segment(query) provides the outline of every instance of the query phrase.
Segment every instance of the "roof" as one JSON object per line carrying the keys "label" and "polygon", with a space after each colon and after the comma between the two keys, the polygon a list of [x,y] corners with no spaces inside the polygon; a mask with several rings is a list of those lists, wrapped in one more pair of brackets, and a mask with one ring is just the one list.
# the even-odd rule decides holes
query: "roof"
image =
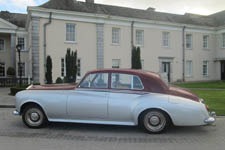
{"label": "roof", "polygon": [[[72,0],[49,0],[49,1],[38,7],[53,9],[64,10],[80,12],[89,13],[102,14],[116,16],[127,17],[134,18],[151,20],[167,22],[173,23],[177,23],[194,25],[207,26],[212,27],[216,26],[221,23],[214,22],[218,20],[213,17],[198,15],[190,14],[180,15],[176,14],[172,14],[160,12],[155,11],[151,9],[146,10],[123,7],[107,5],[92,3],[83,2]],[[224,20],[225,22],[225,17]]]}
{"label": "roof", "polygon": [[213,18],[216,24],[216,26],[221,26],[225,25],[225,11],[221,11],[221,12],[216,13],[209,16],[211,18]]}
{"label": "roof", "polygon": [[0,18],[1,18],[19,27],[25,28],[26,22],[27,14],[13,13],[11,13],[7,11],[1,11],[0,14]]}
{"label": "roof", "polygon": [[106,72],[113,73],[124,73],[131,74],[140,75],[144,75],[149,77],[150,76],[154,78],[160,78],[160,76],[156,73],[149,71],[143,70],[133,69],[129,69],[125,68],[127,69],[117,68],[111,68],[107,69],[103,69],[93,70],[87,73],[87,74],[92,73],[102,73]]}

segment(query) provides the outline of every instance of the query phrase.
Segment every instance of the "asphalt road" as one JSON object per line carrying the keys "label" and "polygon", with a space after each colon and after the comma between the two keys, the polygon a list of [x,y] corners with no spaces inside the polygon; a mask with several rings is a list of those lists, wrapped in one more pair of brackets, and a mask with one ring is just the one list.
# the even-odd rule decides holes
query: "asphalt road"
{"label": "asphalt road", "polygon": [[21,117],[12,115],[13,109],[0,108],[0,150],[71,150],[115,150],[113,149],[123,150],[127,149],[132,150],[190,150],[223,150],[225,146],[225,118],[218,118],[216,125],[212,126],[196,127],[174,127],[168,130],[166,133],[157,135],[152,135],[144,133],[136,127],[118,126],[89,125],[81,124],[52,123],[47,127],[42,129],[28,129],[22,122]]}

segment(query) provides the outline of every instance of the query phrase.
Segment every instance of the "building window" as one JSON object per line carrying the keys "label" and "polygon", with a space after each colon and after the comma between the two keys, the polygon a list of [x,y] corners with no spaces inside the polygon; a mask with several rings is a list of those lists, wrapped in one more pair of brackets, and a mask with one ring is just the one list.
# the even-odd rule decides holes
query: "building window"
{"label": "building window", "polygon": [[192,47],[192,34],[186,34],[186,47],[187,49],[191,49]]}
{"label": "building window", "polygon": [[65,59],[63,57],[61,60],[61,77],[62,77],[66,76],[65,71]]}
{"label": "building window", "polygon": [[120,29],[118,28],[112,28],[112,44],[120,44]]}
{"label": "building window", "polygon": [[21,67],[18,62],[18,76],[20,76],[20,66],[21,68],[21,76],[25,77],[25,63],[21,62]]}
{"label": "building window", "polygon": [[144,30],[136,30],[136,45],[139,46],[144,46]]}
{"label": "building window", "polygon": [[204,35],[203,38],[203,48],[208,48],[209,36],[208,35]]}
{"label": "building window", "polygon": [[5,77],[5,63],[0,63],[0,77]]}
{"label": "building window", "polygon": [[222,48],[225,48],[225,33],[222,33]]}
{"label": "building window", "polygon": [[191,77],[192,75],[192,61],[186,61],[186,75],[187,77]]}
{"label": "building window", "polygon": [[78,58],[77,61],[77,76],[80,77],[81,77],[81,59]]}
{"label": "building window", "polygon": [[208,76],[208,61],[203,61],[203,76]]}
{"label": "building window", "polygon": [[162,35],[162,46],[165,47],[169,47],[169,32],[163,32]]}
{"label": "building window", "polygon": [[4,51],[5,49],[5,41],[2,39],[0,39],[0,51]]}
{"label": "building window", "polygon": [[143,70],[144,68],[144,59],[141,59],[141,64]]}
{"label": "building window", "polygon": [[74,24],[66,24],[66,41],[67,41],[75,42],[76,38],[75,40],[75,29],[76,25]]}
{"label": "building window", "polygon": [[19,40],[17,42],[20,46],[21,44],[21,51],[24,51],[25,49],[25,39],[22,37],[20,37],[16,40]]}
{"label": "building window", "polygon": [[113,59],[112,62],[112,68],[120,68],[120,59]]}

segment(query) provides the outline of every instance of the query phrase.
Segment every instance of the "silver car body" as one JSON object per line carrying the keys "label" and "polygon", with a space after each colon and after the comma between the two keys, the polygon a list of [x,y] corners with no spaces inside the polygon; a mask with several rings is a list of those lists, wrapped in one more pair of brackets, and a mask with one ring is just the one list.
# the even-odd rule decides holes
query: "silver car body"
{"label": "silver car body", "polygon": [[73,90],[28,90],[20,92],[16,95],[16,110],[15,114],[20,114],[22,106],[27,103],[35,103],[39,105],[44,111],[47,117],[50,122],[65,122],[82,123],[101,124],[124,125],[129,125],[133,126],[138,125],[138,118],[142,112],[148,109],[155,108],[165,111],[170,117],[174,125],[179,126],[192,126],[205,125],[214,122],[214,118],[211,117],[203,103],[180,97],[163,94],[146,92],[141,91],[139,92],[134,92],[127,90],[94,89],[87,89],[79,87]]}

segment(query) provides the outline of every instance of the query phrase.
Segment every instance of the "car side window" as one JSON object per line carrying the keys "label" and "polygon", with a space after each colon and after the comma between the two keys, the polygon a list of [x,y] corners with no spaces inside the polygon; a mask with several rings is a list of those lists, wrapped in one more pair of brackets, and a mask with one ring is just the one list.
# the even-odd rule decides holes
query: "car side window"
{"label": "car side window", "polygon": [[139,77],[134,75],[125,74],[117,73],[112,73],[111,86],[111,88],[118,89],[129,89],[142,90],[144,88],[142,83]]}
{"label": "car side window", "polygon": [[108,88],[108,73],[97,73],[93,74],[89,74],[82,82],[79,87],[82,88],[95,88],[99,89],[104,88]]}

